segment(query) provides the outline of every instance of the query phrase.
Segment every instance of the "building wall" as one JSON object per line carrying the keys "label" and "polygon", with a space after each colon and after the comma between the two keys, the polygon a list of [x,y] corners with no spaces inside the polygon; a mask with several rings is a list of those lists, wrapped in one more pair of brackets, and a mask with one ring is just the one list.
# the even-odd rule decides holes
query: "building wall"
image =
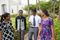
{"label": "building wall", "polygon": [[[0,15],[3,14],[2,8],[2,4],[6,4],[5,10],[7,10],[5,11],[11,13],[9,14],[17,14],[18,12],[18,10],[22,9],[23,11],[24,5],[25,7],[28,3],[27,0],[0,0]],[[26,13],[25,10],[24,12]],[[12,13],[12,12],[13,12],[14,13]]]}

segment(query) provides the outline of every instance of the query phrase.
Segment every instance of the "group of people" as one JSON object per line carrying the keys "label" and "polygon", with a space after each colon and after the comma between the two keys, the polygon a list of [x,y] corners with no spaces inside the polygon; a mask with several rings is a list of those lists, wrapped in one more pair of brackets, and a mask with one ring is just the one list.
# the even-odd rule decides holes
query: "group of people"
{"label": "group of people", "polygon": [[[34,35],[34,40],[55,40],[55,38],[54,38],[54,23],[53,23],[53,19],[51,17],[49,17],[49,14],[47,10],[42,10],[43,9],[39,10],[39,15],[37,15],[37,10],[36,9],[33,9],[31,10],[31,14],[28,21],[29,21],[29,31],[28,31],[28,40],[32,40],[32,37]],[[10,14],[9,13],[5,13],[1,16],[1,22],[0,22],[0,40],[14,40],[14,33],[13,32],[14,32],[14,30],[10,19]],[[27,21],[26,21],[26,17],[23,16],[23,11],[22,10],[19,10],[19,15],[16,17],[16,23],[15,24],[16,24],[16,29],[20,33],[20,40],[24,40],[24,35],[26,30],[26,23]],[[40,16],[39,16],[40,15]]]}
{"label": "group of people", "polygon": [[49,14],[47,10],[43,9],[39,10],[39,14],[40,16],[37,15],[36,13],[37,13],[36,9],[33,9],[31,10],[32,14],[29,19],[29,23],[32,24],[29,29],[28,38],[28,40],[32,40],[32,36],[34,33],[34,40],[38,40],[36,39],[41,40],[55,40],[54,35],[54,25],[53,20],[50,16],[49,18]]}

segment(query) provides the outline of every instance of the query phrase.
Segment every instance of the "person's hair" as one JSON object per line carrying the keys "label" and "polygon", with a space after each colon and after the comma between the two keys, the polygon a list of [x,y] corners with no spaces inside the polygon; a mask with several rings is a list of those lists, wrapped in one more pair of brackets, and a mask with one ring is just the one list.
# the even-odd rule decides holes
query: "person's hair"
{"label": "person's hair", "polygon": [[45,9],[41,9],[43,13],[47,16],[49,16],[49,14],[47,10]]}
{"label": "person's hair", "polygon": [[36,8],[34,8],[30,10],[33,12],[37,12]]}
{"label": "person's hair", "polygon": [[1,18],[1,22],[5,21],[4,20],[4,14],[2,14]]}
{"label": "person's hair", "polygon": [[5,20],[6,18],[7,17],[11,14],[9,13],[4,13],[3,16]]}
{"label": "person's hair", "polygon": [[23,10],[19,10],[19,12],[23,13]]}

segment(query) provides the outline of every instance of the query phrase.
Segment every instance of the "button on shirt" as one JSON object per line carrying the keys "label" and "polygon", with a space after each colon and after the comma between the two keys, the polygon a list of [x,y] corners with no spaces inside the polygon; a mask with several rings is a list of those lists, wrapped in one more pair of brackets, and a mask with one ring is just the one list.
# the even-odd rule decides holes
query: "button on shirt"
{"label": "button on shirt", "polygon": [[[39,27],[40,22],[41,24],[41,19],[38,15],[34,16],[32,14],[29,18],[29,21],[32,25],[32,27]],[[34,19],[33,21],[34,18],[35,16],[35,26],[33,25],[34,23]]]}

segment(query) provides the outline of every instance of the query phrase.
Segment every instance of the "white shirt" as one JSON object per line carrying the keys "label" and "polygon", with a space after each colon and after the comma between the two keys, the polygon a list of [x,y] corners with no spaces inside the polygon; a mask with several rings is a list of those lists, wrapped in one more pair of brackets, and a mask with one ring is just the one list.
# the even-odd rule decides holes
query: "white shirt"
{"label": "white shirt", "polygon": [[41,24],[41,20],[40,16],[36,15],[35,18],[35,24],[37,25],[33,26],[33,21],[34,16],[32,14],[29,18],[29,23],[31,23],[32,25],[32,27],[39,27],[40,22]]}

